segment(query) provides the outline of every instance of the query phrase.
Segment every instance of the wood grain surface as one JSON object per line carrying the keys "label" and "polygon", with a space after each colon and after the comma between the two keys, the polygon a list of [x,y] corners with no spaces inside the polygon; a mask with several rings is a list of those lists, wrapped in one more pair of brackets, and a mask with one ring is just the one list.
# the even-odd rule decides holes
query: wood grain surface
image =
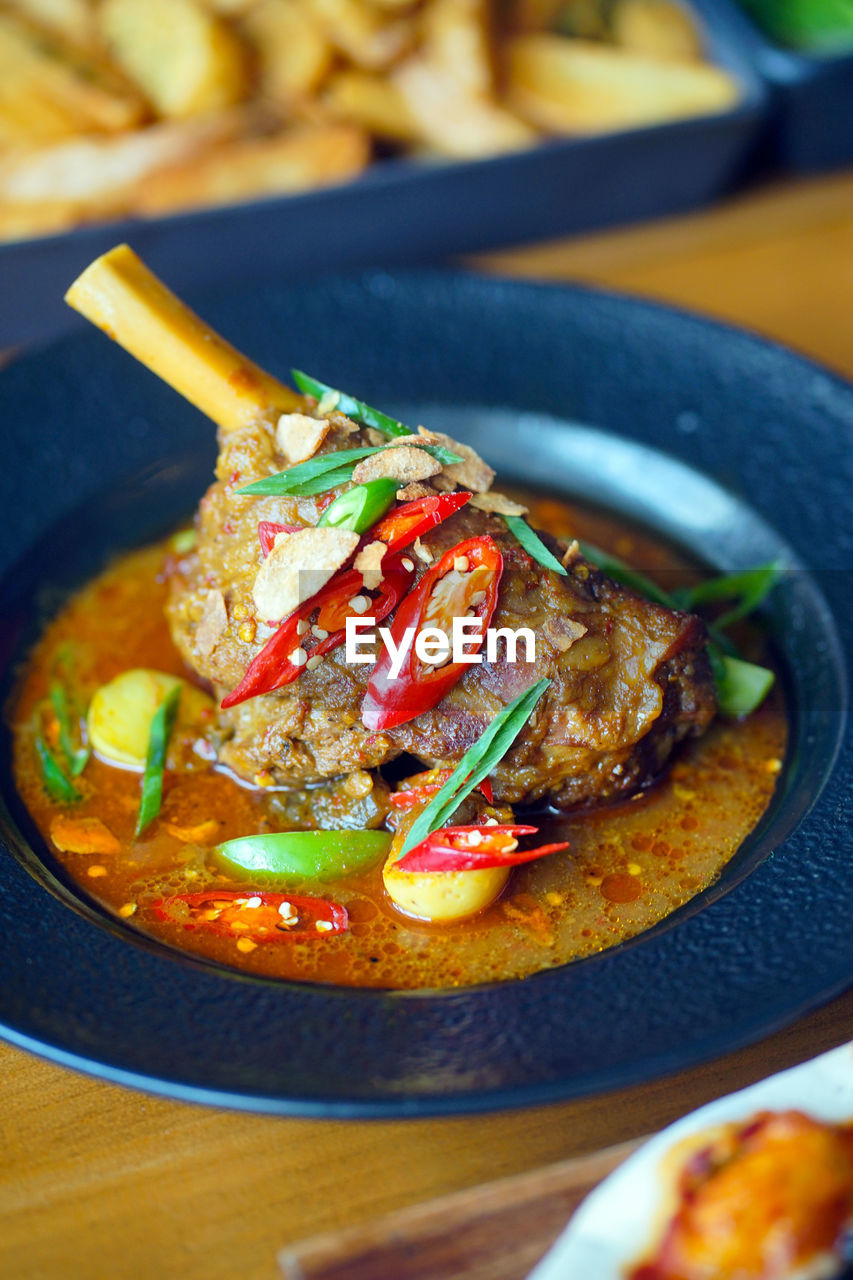
{"label": "wood grain surface", "polygon": [[[423,1121],[355,1123],[278,1119],[209,1110],[120,1089],[60,1068],[7,1046],[0,1046],[0,1277],[18,1280],[281,1280],[275,1257],[285,1247],[313,1235],[359,1225],[398,1209],[618,1144],[655,1130],[708,1100],[853,1037],[853,991],[763,1042],[693,1070],[637,1088],[564,1105],[486,1116]],[[853,174],[765,189],[696,216],[488,257],[477,264],[485,269],[549,279],[580,279],[666,299],[739,322],[776,336],[853,376]]]}

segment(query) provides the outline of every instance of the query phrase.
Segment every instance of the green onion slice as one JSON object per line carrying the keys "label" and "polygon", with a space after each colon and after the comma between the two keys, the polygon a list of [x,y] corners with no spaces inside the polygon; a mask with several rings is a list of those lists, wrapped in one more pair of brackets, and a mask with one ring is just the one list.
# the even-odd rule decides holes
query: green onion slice
{"label": "green onion slice", "polygon": [[715,624],[717,628],[724,629],[760,607],[781,576],[782,566],[775,562],[747,570],[719,576],[692,587],[678,589],[672,594],[679,608],[693,611],[700,605],[721,600],[731,600],[736,602],[732,608],[717,619]]}
{"label": "green onion slice", "polygon": [[[276,496],[283,495],[308,496],[329,491],[349,481],[356,463],[362,459],[381,452],[389,446],[377,446],[335,451],[307,461],[276,474],[254,482],[238,490],[239,494],[251,494],[257,496]],[[462,461],[461,457],[442,446],[413,442],[413,446],[422,449],[444,465],[448,465]]]}
{"label": "green onion slice", "polygon": [[52,754],[41,736],[36,736],[35,745],[41,766],[44,784],[51,798],[62,803],[73,803],[82,799],[81,795],[66,776]]}
{"label": "green onion slice", "polygon": [[138,838],[145,829],[157,816],[161,808],[163,777],[169,741],[174,727],[183,686],[180,682],[166,695],[152,718],[145,766],[142,782],[142,792],[135,833]]}
{"label": "green onion slice", "polygon": [[535,560],[546,568],[567,577],[567,570],[544,544],[536,533],[522,517],[503,515],[503,519],[510,531],[519,543]]}
{"label": "green onion slice", "polygon": [[357,533],[363,533],[370,528],[385,514],[395,501],[396,493],[400,486],[400,481],[389,478],[379,478],[346,490],[325,509],[317,522],[318,526],[330,526],[352,530]]}
{"label": "green onion slice", "polygon": [[719,710],[729,718],[739,719],[751,714],[763,701],[774,684],[774,673],[766,668],[720,652],[716,646],[710,644],[708,651],[712,666]]}
{"label": "green onion slice", "polygon": [[634,569],[618,558],[589,543],[580,542],[579,546],[583,556],[601,570],[605,575],[613,580],[629,587],[646,598],[665,607],[672,609],[678,608],[674,597],[640,571]]}
{"label": "green onion slice", "polygon": [[296,369],[291,371],[293,379],[300,391],[315,398],[331,409],[335,409],[361,425],[372,427],[390,437],[409,435],[412,431],[402,423],[344,392],[337,390]]}
{"label": "green onion slice", "polygon": [[59,728],[59,743],[72,777],[78,777],[83,770],[88,760],[90,752],[87,746],[76,747],[73,738],[68,700],[64,686],[55,680],[50,686],[50,698]]}
{"label": "green onion slice", "polygon": [[537,704],[551,683],[548,679],[542,679],[516,698],[499,712],[478,740],[463,756],[447,781],[415,821],[409,831],[400,852],[400,857],[420,843],[433,831],[444,827],[453,811],[488,775],[509,750],[516,738],[530,718]]}
{"label": "green onion slice", "polygon": [[326,881],[357,874],[387,855],[393,837],[388,832],[369,830],[323,830],[268,833],[238,838],[221,844],[216,851],[217,859],[231,872],[265,879]]}

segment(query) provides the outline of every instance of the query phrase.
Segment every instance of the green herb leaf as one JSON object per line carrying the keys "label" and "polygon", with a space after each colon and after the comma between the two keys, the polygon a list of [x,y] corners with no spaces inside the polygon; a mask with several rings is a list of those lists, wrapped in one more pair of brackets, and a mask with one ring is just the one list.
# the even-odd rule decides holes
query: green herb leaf
{"label": "green herb leaf", "polygon": [[73,740],[68,700],[64,686],[59,681],[51,683],[50,698],[59,728],[59,740],[61,749],[72,777],[78,777],[88,761],[90,752],[87,746],[76,747]]}
{"label": "green herb leaf", "polygon": [[680,608],[692,611],[704,604],[720,600],[733,600],[737,602],[734,607],[716,620],[715,626],[722,630],[754,611],[762,604],[781,576],[781,565],[777,562],[735,573],[718,576],[692,587],[678,589],[673,595]]}
{"label": "green herb leaf", "polygon": [[[347,468],[350,476],[355,463],[378,451],[371,446],[328,453],[299,464],[284,471],[257,481],[238,490],[239,494],[252,494],[262,496],[274,496],[299,492],[300,487],[319,479],[334,471]],[[323,492],[322,488],[308,492]]]}
{"label": "green herb leaf", "polygon": [[627,586],[646,598],[671,609],[678,608],[675,598],[641,572],[634,569],[618,558],[589,543],[579,543],[582,555],[601,570],[605,575],[615,581]]}
{"label": "green herb leaf", "polygon": [[66,776],[40,735],[35,738],[35,746],[41,765],[44,784],[49,794],[53,799],[62,803],[73,803],[83,798]]}
{"label": "green herb leaf", "polygon": [[[308,461],[239,489],[238,493],[259,496],[277,496],[281,495],[308,496],[326,492],[350,481],[355,464],[362,459],[384,451],[389,446],[380,446],[336,451]],[[441,446],[430,445],[426,443],[413,445],[422,449],[444,465],[463,461],[460,456]]]}
{"label": "green herb leaf", "polygon": [[503,515],[503,519],[510,531],[519,543],[535,560],[546,568],[567,577],[567,570],[542,542],[540,538],[521,516]]}
{"label": "green herb leaf", "polygon": [[410,828],[399,855],[403,856],[422,841],[433,831],[443,827],[454,810],[484,779],[509,750],[516,738],[530,718],[537,704],[551,683],[548,679],[542,679],[516,698],[499,712],[478,740],[463,756],[447,781]]}
{"label": "green herb leaf", "polygon": [[402,423],[375,409],[344,392],[339,391],[300,371],[291,370],[293,379],[300,391],[328,404],[336,397],[333,407],[354,421],[377,430],[391,437],[411,434],[410,429]]}
{"label": "green herb leaf", "polygon": [[774,673],[769,669],[720,652],[715,646],[711,645],[708,650],[711,661],[719,709],[722,714],[731,718],[740,719],[752,713],[763,701],[774,684]]}
{"label": "green herb leaf", "polygon": [[142,783],[142,792],[135,832],[137,838],[158,814],[161,806],[163,777],[169,741],[174,727],[183,686],[177,683],[168,693],[152,718],[145,768]]}

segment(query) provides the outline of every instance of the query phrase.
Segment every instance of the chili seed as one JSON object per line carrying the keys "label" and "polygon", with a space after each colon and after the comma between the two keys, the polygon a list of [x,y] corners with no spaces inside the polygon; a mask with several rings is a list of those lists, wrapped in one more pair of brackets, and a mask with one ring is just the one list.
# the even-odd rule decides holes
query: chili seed
{"label": "chili seed", "polygon": [[322,655],[314,655],[307,660],[306,667],[307,670],[313,670],[317,668],[322,661]]}
{"label": "chili seed", "polygon": [[319,640],[325,640],[329,635],[328,631],[316,625],[315,625],[311,627],[312,634]]}
{"label": "chili seed", "polygon": [[414,563],[411,559],[407,558],[403,558],[401,562],[403,567],[408,571],[411,572],[414,570]]}
{"label": "chili seed", "polygon": [[294,650],[290,656],[290,663],[295,666],[300,667],[306,664],[308,659],[308,653],[301,647],[299,647]]}
{"label": "chili seed", "polygon": [[251,643],[255,639],[256,627],[254,621],[245,621],[239,626],[238,633],[240,639],[247,643]]}
{"label": "chili seed", "polygon": [[297,624],[296,630],[297,636],[302,637],[309,631],[309,622],[305,619],[300,619]]}
{"label": "chili seed", "polygon": [[349,600],[349,607],[357,614],[362,615],[368,611],[371,601],[365,596],[359,594]]}
{"label": "chili seed", "polygon": [[318,920],[315,925],[315,929],[320,932],[328,932],[332,930],[333,926],[331,921]]}
{"label": "chili seed", "polygon": [[471,598],[471,605],[476,607],[486,600],[486,591],[477,591]]}
{"label": "chili seed", "polygon": [[467,556],[463,555],[454,558],[453,567],[457,572],[464,573],[468,571],[469,567],[469,560]]}

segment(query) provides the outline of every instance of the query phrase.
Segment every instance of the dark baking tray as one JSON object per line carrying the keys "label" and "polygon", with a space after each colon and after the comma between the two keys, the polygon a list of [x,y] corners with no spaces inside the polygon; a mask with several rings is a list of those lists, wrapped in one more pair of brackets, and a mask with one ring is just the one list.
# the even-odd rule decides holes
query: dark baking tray
{"label": "dark baking tray", "polygon": [[679,211],[701,205],[734,186],[743,173],[766,118],[767,94],[748,58],[715,19],[716,0],[696,0],[693,5],[704,26],[709,56],[737,76],[743,97],[730,112],[590,138],[553,141],[523,152],[475,162],[428,164],[392,160],[377,164],[350,185],[227,208],[153,219],[105,223],[61,235],[0,245],[0,348],[54,335],[74,322],[61,297],[73,278],[95,257],[125,239],[181,294],[212,285],[227,287],[311,274],[323,269],[422,262]]}
{"label": "dark baking tray", "polygon": [[853,53],[825,55],[803,53],[775,44],[734,0],[717,0],[719,23],[730,23],[732,40],[739,44],[769,88],[771,111],[768,138],[771,162],[777,167],[800,172],[815,172],[853,163]]}

